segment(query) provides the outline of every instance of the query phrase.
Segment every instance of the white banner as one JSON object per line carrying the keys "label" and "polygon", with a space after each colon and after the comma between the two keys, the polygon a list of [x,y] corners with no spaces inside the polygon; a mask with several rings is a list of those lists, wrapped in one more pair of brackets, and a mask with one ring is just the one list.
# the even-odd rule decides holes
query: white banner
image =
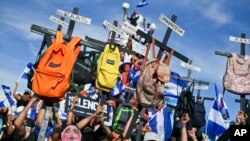
{"label": "white banner", "polygon": [[[145,46],[138,42],[132,39],[132,46],[133,44],[132,50],[139,54],[144,56],[146,53],[146,46]],[[153,56],[153,52],[151,47],[149,51],[148,57],[147,57],[150,62],[153,58],[154,60]]]}
{"label": "white banner", "polygon": [[124,32],[124,31],[119,28],[115,26],[111,23],[106,20],[104,20],[103,25],[111,31],[113,31],[120,35],[124,37],[128,35]]}
{"label": "white banner", "polygon": [[146,52],[146,46],[143,45],[139,43],[133,39],[132,40],[132,46],[133,44],[132,50],[139,54],[143,55],[144,56]]}
{"label": "white banner", "polygon": [[137,32],[138,28],[130,24],[130,23],[126,21],[122,24],[121,28],[122,30],[130,35],[136,35],[136,30]]}
{"label": "white banner", "polygon": [[52,15],[51,15],[49,19],[54,22],[67,28],[68,28],[69,24],[59,19]]}
{"label": "white banner", "polygon": [[243,43],[248,44],[250,44],[250,39],[246,39],[232,36],[229,36],[229,40],[233,42]]}
{"label": "white banner", "polygon": [[56,14],[63,17],[68,18],[74,21],[86,24],[91,24],[91,19],[89,18],[84,17],[74,14],[68,12],[58,9],[57,8]]}
{"label": "white banner", "polygon": [[159,18],[160,22],[161,21],[174,31],[178,34],[178,35],[183,36],[185,32],[185,30],[180,27],[173,22],[169,19],[163,14],[161,14]]}
{"label": "white banner", "polygon": [[181,62],[181,66],[188,69],[199,72],[201,71],[201,68],[199,67],[194,66],[187,63]]}
{"label": "white banner", "polygon": [[207,85],[205,86],[200,86],[202,85],[198,86],[200,85],[195,85],[194,88],[195,89],[208,90],[209,87]]}

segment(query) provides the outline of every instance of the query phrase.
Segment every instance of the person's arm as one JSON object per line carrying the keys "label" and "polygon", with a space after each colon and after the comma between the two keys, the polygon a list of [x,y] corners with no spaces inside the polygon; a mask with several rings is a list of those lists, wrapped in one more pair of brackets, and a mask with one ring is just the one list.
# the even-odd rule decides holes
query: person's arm
{"label": "person's arm", "polygon": [[17,95],[16,90],[17,92],[18,84],[16,81],[15,86],[12,93],[14,97],[16,100],[20,100],[21,98],[21,96],[19,95]]}
{"label": "person's arm", "polygon": [[13,115],[8,115],[7,124],[7,134],[10,135],[14,132],[15,127],[13,126],[13,122],[14,118]]}
{"label": "person's arm", "polygon": [[187,133],[186,126],[182,125],[181,132],[181,141],[187,141],[188,135],[187,137]]}
{"label": "person's arm", "polygon": [[189,121],[190,121],[190,117],[189,117],[188,113],[184,113],[181,118],[181,141],[187,141],[188,139],[187,131],[186,126]]}
{"label": "person's arm", "polygon": [[104,123],[104,114],[103,114],[99,117],[101,122],[100,123],[103,130],[106,135],[106,137],[110,138],[108,139],[113,139],[112,132],[109,127],[107,127]]}
{"label": "person's arm", "polygon": [[29,102],[25,107],[22,112],[20,112],[17,118],[14,123],[15,127],[16,128],[22,127],[21,126],[21,124],[22,126],[27,115],[29,109],[34,103],[37,99],[37,97],[33,96],[31,100]]}
{"label": "person's arm", "polygon": [[45,106],[43,102],[42,104],[37,115],[35,123],[40,126],[41,126],[45,112]]}
{"label": "person's arm", "polygon": [[0,114],[4,114],[8,111],[8,107],[5,107],[0,109]]}
{"label": "person's arm", "polygon": [[192,141],[197,141],[197,139],[194,131],[192,130],[187,130],[187,131],[189,135],[192,139]]}
{"label": "person's arm", "polygon": [[52,134],[49,138],[49,141],[59,141],[60,139],[60,135],[62,126],[62,122],[58,114],[58,111],[53,111],[53,117],[56,122],[56,128],[55,126]]}
{"label": "person's arm", "polygon": [[98,115],[98,114],[103,112],[103,107],[98,105],[97,107],[97,111],[93,114],[83,119],[76,124],[79,129],[81,129],[85,127],[91,120],[92,119]]}
{"label": "person's arm", "polygon": [[74,115],[73,110],[75,106],[78,102],[78,98],[79,100],[78,96],[75,96],[73,99],[72,104],[71,102],[71,106],[68,111],[67,122],[66,124],[68,125],[72,124],[74,117]]}
{"label": "person's arm", "polygon": [[15,129],[15,131],[19,136],[24,137],[26,133],[26,129],[23,123],[24,123],[24,121],[27,115],[27,113],[30,107],[33,105],[37,98],[34,96],[33,96],[31,100],[29,102],[25,107],[22,112],[20,112],[17,118],[14,123]]}

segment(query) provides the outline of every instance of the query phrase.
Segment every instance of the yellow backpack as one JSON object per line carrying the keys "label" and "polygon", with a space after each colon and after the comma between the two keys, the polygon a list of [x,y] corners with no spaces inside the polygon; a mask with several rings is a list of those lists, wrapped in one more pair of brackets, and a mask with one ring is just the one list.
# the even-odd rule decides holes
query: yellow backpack
{"label": "yellow backpack", "polygon": [[99,89],[108,92],[115,86],[117,79],[119,75],[120,56],[120,54],[118,48],[114,45],[108,44],[107,43],[103,52],[102,52],[98,61],[97,73],[96,86]]}

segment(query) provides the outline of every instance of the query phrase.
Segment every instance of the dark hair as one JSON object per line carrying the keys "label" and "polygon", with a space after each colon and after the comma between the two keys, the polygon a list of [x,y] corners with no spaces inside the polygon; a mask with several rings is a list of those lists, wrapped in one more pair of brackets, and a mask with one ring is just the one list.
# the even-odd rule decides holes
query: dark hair
{"label": "dark hair", "polygon": [[129,65],[131,68],[132,64],[128,62],[125,63],[121,64],[119,67],[119,72],[122,73],[124,72],[124,69],[126,65]]}
{"label": "dark hair", "polygon": [[22,94],[26,95],[30,95],[30,92],[27,90]]}

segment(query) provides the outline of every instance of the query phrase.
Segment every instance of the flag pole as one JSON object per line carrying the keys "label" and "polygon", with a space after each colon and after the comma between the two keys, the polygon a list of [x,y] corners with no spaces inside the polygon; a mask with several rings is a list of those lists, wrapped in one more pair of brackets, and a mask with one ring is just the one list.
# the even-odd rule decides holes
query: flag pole
{"label": "flag pole", "polygon": [[[207,130],[208,130],[208,126],[209,114],[208,115],[206,124],[205,135],[208,139]],[[213,106],[216,101],[217,97],[216,98],[213,103],[210,109],[211,110]]]}

